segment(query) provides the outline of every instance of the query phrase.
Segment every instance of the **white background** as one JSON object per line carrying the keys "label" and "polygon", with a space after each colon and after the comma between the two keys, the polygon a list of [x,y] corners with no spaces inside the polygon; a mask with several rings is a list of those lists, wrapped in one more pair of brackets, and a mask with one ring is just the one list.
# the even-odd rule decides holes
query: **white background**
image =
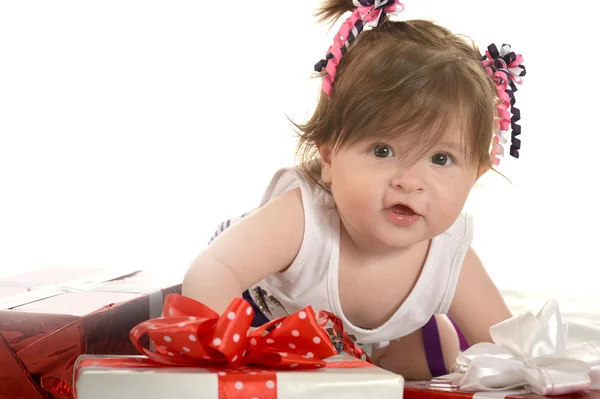
{"label": "white background", "polygon": [[[309,79],[314,64],[324,55],[335,33],[317,25],[311,15],[318,3],[313,0],[262,2],[150,1],[112,0],[97,2],[67,1],[0,2],[0,275],[52,266],[134,268],[183,272],[204,246],[219,222],[255,207],[274,170],[293,163],[294,136],[286,115],[303,122],[314,105],[320,82]],[[501,289],[542,289],[567,293],[595,292],[598,285],[598,245],[597,168],[600,150],[597,117],[600,111],[598,70],[600,66],[597,24],[591,3],[580,0],[567,3],[555,1],[407,0],[401,17],[430,19],[475,39],[483,50],[490,43],[508,43],[523,56],[528,73],[515,97],[522,112],[523,143],[520,161],[506,158],[499,168],[512,182],[491,174],[473,193],[466,208],[476,214],[476,238],[474,246]]]}

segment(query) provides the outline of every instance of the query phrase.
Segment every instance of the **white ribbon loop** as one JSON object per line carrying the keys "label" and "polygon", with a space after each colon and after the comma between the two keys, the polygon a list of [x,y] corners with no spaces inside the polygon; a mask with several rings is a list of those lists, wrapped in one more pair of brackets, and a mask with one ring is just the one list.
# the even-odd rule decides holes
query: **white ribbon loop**
{"label": "white ribbon loop", "polygon": [[494,343],[481,343],[474,345],[458,356],[454,368],[457,373],[438,378],[450,379],[463,390],[472,391],[488,391],[509,390],[523,387],[541,395],[550,396],[585,391],[591,389],[600,389],[600,350],[591,342],[567,350],[567,324],[562,321],[557,301],[548,301],[536,316],[530,313],[519,315],[491,327],[490,334]]}

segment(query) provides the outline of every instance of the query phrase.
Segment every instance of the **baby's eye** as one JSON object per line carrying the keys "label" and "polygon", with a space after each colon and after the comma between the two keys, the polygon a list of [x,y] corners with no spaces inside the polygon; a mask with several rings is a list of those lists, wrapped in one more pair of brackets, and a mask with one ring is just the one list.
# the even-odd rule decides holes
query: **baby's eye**
{"label": "baby's eye", "polygon": [[387,145],[375,145],[372,150],[373,153],[376,157],[381,158],[386,158],[390,157],[394,155],[392,149]]}
{"label": "baby's eye", "polygon": [[446,153],[441,152],[443,153],[438,153],[432,156],[432,163],[442,166],[446,166],[451,164],[454,163],[453,157]]}

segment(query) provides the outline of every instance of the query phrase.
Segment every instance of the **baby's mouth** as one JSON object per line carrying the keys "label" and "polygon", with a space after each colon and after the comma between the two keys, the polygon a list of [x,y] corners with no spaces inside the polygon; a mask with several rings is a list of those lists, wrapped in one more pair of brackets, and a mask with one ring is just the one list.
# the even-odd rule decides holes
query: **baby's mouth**
{"label": "baby's mouth", "polygon": [[411,216],[416,214],[413,209],[405,205],[400,204],[396,204],[389,209],[394,213],[401,214],[399,215]]}

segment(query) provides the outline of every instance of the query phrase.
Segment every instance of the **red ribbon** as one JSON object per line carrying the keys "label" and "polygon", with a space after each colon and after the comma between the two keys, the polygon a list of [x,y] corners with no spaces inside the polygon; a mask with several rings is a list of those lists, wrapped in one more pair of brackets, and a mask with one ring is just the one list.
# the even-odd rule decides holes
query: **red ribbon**
{"label": "red ribbon", "polygon": [[354,341],[344,330],[342,321],[332,313],[327,311],[320,311],[317,315],[317,319],[319,320],[319,324],[324,328],[328,321],[333,322],[333,331],[335,335],[335,339],[342,344],[342,350],[350,355],[360,359],[365,360],[369,363],[373,362],[364,350],[360,346],[356,345]]}
{"label": "red ribbon", "polygon": [[[362,349],[344,332],[342,321],[330,312],[322,311],[316,315],[310,306],[289,316],[277,319],[249,332],[254,313],[252,307],[242,298],[234,299],[222,316],[203,304],[178,294],[169,294],[165,299],[163,310],[164,317],[149,320],[139,324],[131,330],[130,337],[135,346],[145,357],[85,358],[78,362],[78,370],[84,367],[106,367],[159,368],[164,365],[201,367],[218,375],[218,398],[252,398],[277,399],[277,377],[275,369],[313,369],[321,367],[341,368],[374,367]],[[343,344],[343,350],[352,355],[367,361],[324,362],[323,360],[338,353],[324,327],[330,320],[333,324],[334,340]],[[156,352],[145,348],[142,341],[147,333]]]}
{"label": "red ribbon", "polygon": [[[326,311],[319,312],[318,319],[310,306],[288,316],[273,320],[254,330],[249,332],[254,313],[252,308],[243,298],[235,298],[221,316],[205,305],[190,298],[177,294],[169,294],[165,299],[163,310],[164,317],[149,320],[141,323],[131,330],[130,338],[139,351],[157,363],[176,366],[195,366],[199,367],[216,366],[241,367],[245,365],[257,365],[275,369],[312,369],[326,366],[323,360],[338,353],[332,344],[329,336],[323,327],[329,321],[333,321],[334,331],[346,352],[359,358],[363,357],[370,362],[364,351],[354,343],[344,331],[342,322],[334,315]],[[156,351],[152,351],[144,347],[141,339],[146,333],[148,335]]]}

